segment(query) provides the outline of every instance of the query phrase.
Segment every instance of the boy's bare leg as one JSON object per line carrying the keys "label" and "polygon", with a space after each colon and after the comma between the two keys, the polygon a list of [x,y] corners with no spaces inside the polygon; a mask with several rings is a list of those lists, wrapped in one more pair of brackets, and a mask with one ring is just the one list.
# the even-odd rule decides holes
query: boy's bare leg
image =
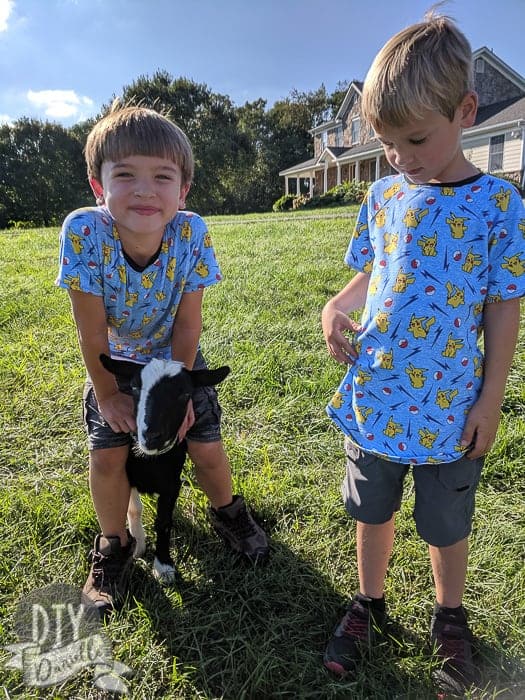
{"label": "boy's bare leg", "polygon": [[360,589],[361,593],[371,598],[382,598],[384,591],[384,582],[393,546],[395,515],[384,524],[374,525],[357,522],[357,555]]}
{"label": "boy's bare leg", "polygon": [[233,496],[230,465],[221,441],[207,442],[188,441],[188,454],[194,463],[197,480],[212,505],[208,509],[208,516],[214,529],[234,551],[242,555],[254,564],[262,563],[267,560],[269,552],[267,537],[262,529],[255,521],[249,511],[242,496],[238,495]]}
{"label": "boy's bare leg", "polygon": [[90,488],[93,502],[102,534],[106,537],[119,537],[122,546],[126,546],[128,542],[128,537],[126,529],[126,517],[130,495],[130,488],[125,469],[125,465],[128,453],[128,446],[91,450],[89,460]]}
{"label": "boy's bare leg", "polygon": [[208,442],[188,441],[188,453],[195,467],[195,475],[200,486],[207,496],[213,508],[217,509],[232,503],[232,488],[230,464],[221,441]]}
{"label": "boy's bare leg", "polygon": [[452,608],[459,607],[462,603],[466,577],[468,556],[468,537],[450,546],[444,547],[429,546],[429,550],[436,591],[436,602],[443,607]]}

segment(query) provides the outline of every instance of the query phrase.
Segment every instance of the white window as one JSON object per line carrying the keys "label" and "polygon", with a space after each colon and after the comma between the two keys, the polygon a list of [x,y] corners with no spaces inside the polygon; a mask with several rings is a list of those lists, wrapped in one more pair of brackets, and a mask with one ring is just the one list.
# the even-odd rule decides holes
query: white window
{"label": "white window", "polygon": [[484,73],[485,63],[485,61],[481,58],[477,58],[475,62],[475,73],[481,74]]}
{"label": "white window", "polygon": [[355,144],[359,143],[360,133],[360,119],[361,118],[357,117],[352,119],[351,124],[351,144]]}
{"label": "white window", "polygon": [[321,144],[323,148],[326,148],[328,141],[328,135],[327,131],[323,131],[321,134]]}
{"label": "white window", "polygon": [[338,127],[336,131],[335,142],[335,146],[339,147],[343,146],[343,134],[342,127]]}
{"label": "white window", "polygon": [[488,168],[489,172],[501,171],[503,168],[503,158],[505,135],[504,134],[496,136],[490,138],[489,159]]}

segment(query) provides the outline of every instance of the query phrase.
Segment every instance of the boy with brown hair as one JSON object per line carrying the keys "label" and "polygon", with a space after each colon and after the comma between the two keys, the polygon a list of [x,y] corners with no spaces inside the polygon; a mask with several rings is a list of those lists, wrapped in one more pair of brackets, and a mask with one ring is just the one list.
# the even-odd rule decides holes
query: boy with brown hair
{"label": "boy with brown hair", "polygon": [[[475,493],[485,456],[495,440],[506,381],[517,339],[521,297],[525,292],[525,264],[520,226],[524,224],[524,209],[519,195],[509,183],[478,171],[466,158],[461,147],[462,130],[475,124],[477,96],[473,89],[471,49],[468,41],[450,19],[431,10],[423,20],[394,35],[377,55],[365,79],[361,112],[382,144],[387,161],[399,173],[374,182],[361,208],[345,260],[356,272],[351,281],[323,308],[322,325],[329,354],[348,368],[346,374],[327,412],[345,435],[346,477],[342,488],[346,509],[357,522],[357,553],[359,589],[328,644],[324,659],[325,666],[341,676],[354,669],[364,648],[375,640],[385,620],[384,582],[393,545],[395,513],[400,508],[404,478],[411,467],[415,486],[415,520],[418,533],[428,543],[435,588],[435,603],[429,635],[443,664],[436,678],[444,688],[459,692],[476,680],[472,654],[472,636],[462,604]],[[364,307],[361,323],[354,322],[347,314]],[[477,345],[483,333],[484,354]]]}
{"label": "boy with brown hair", "polygon": [[[190,143],[182,130],[166,117],[150,109],[132,106],[114,109],[96,124],[88,136],[85,152],[89,180],[98,206],[77,210],[66,217],[60,236],[60,267],[57,284],[69,292],[81,350],[88,376],[84,394],[84,415],[88,438],[91,494],[101,529],[92,552],[92,568],[83,592],[103,611],[109,611],[122,600],[126,587],[126,577],[135,543],[125,528],[130,489],[124,466],[136,426],[134,402],[129,388],[118,382],[99,362],[100,353],[145,364],[152,358],[181,360],[188,369],[206,367],[199,345],[202,328],[202,302],[204,289],[220,281],[221,275],[207,227],[198,215],[184,210],[193,175],[193,156]],[[268,557],[267,537],[248,512],[242,496],[232,494],[230,465],[220,438],[220,408],[214,388],[208,387],[195,391],[180,437],[186,436],[189,455],[195,466],[196,478],[211,502],[208,514],[214,528],[236,552],[255,564]]]}

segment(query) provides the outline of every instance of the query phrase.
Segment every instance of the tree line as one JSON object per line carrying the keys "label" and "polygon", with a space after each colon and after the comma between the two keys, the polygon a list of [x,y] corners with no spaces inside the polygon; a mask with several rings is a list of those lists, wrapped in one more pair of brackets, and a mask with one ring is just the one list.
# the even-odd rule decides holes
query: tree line
{"label": "tree line", "polygon": [[[151,77],[141,76],[123,89],[119,99],[125,104],[138,104],[156,109],[172,118],[187,134],[192,144],[195,158],[195,175],[187,206],[203,215],[267,211],[282,193],[279,171],[313,156],[311,129],[335,115],[347,89],[347,83],[339,83],[333,93],[328,93],[324,85],[312,92],[293,91],[269,109],[264,98],[236,107],[228,96],[215,93],[207,86],[182,77],[174,79],[168,72],[160,70]],[[28,118],[0,126],[0,229],[26,225],[42,226],[58,225],[70,210],[94,203],[88,184],[83,154],[86,137],[95,122],[109,110],[115,95],[96,117],[67,128],[55,123]]]}

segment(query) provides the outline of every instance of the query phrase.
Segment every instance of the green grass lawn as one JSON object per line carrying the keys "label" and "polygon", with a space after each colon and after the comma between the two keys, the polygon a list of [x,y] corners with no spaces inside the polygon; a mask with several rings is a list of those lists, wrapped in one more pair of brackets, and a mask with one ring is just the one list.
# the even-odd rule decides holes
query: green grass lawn
{"label": "green grass lawn", "polygon": [[[176,512],[172,544],[181,576],[172,588],[161,589],[150,575],[155,499],[144,498],[149,547],[145,562],[139,561],[132,577],[133,598],[106,626],[114,657],[135,671],[128,684],[132,698],[195,698],[239,700],[290,698],[435,699],[426,638],[434,594],[427,552],[412,523],[413,492],[409,480],[398,521],[398,532],[386,589],[392,623],[390,639],[372,652],[359,677],[340,682],[322,669],[323,647],[357,585],[354,531],[338,491],[343,474],[342,438],[323,412],[343,372],[326,354],[320,326],[320,308],[349,278],[342,260],[353,222],[347,217],[313,220],[298,214],[249,224],[249,217],[209,220],[225,281],[206,292],[203,349],[210,365],[229,364],[233,374],[220,387],[226,447],[232,462],[235,490],[243,493],[273,540],[271,562],[262,570],[238,564],[212,532],[205,516],[206,500],[193,481],[189,466]],[[88,571],[86,556],[98,528],[87,486],[87,455],[81,419],[81,394],[84,374],[66,292],[54,288],[58,240],[56,228],[0,233],[0,519],[0,690],[4,698],[107,698],[94,688],[92,674],[85,671],[59,686],[40,690],[26,686],[20,672],[4,667],[11,655],[3,647],[17,642],[13,621],[18,602],[31,592],[56,581],[81,588]],[[497,443],[486,464],[478,494],[465,602],[478,643],[485,689],[473,698],[525,699],[525,512],[524,501],[525,421],[525,338],[522,334],[511,374]]]}

